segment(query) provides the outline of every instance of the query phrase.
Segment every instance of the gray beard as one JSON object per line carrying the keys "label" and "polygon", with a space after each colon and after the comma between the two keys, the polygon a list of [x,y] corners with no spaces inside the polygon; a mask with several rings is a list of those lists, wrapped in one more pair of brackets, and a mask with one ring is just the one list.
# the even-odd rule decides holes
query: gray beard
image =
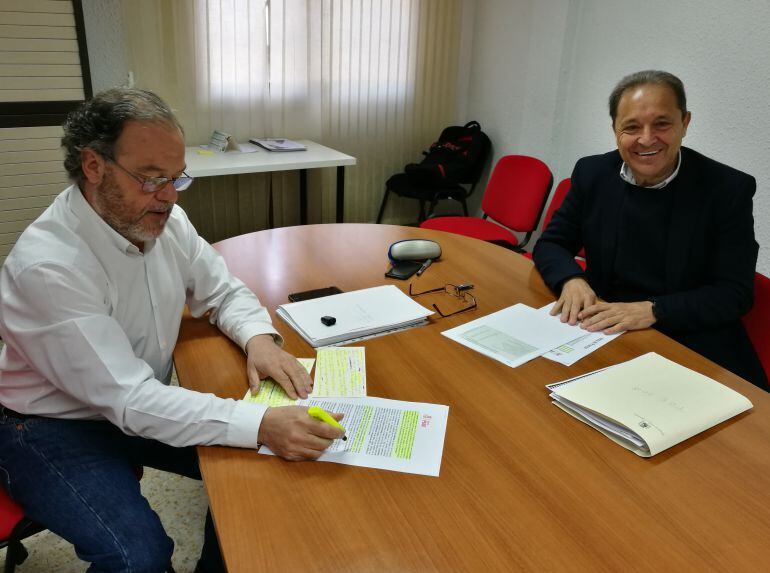
{"label": "gray beard", "polygon": [[121,192],[110,173],[104,179],[93,196],[94,208],[106,223],[122,236],[134,244],[140,245],[147,241],[154,240],[161,232],[155,233],[142,227],[140,220],[131,222],[126,220],[128,209],[122,197]]}

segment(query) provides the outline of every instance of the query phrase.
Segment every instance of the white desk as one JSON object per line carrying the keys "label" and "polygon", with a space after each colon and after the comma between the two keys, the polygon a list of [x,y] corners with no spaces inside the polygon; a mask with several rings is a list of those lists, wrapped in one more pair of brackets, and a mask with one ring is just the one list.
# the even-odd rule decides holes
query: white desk
{"label": "white desk", "polygon": [[356,158],[308,140],[298,140],[308,147],[306,151],[280,152],[272,152],[265,150],[249,153],[225,152],[211,155],[198,153],[200,147],[188,147],[185,154],[186,172],[193,177],[199,177],[295,170],[299,170],[300,180],[300,224],[307,224],[307,185],[306,170],[313,168],[337,167],[336,210],[336,223],[344,223],[344,166],[356,164]]}

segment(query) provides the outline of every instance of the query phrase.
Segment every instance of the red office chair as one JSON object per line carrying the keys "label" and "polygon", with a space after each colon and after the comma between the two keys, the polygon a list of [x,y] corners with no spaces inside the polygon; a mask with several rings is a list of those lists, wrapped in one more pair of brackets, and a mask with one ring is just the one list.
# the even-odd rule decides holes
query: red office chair
{"label": "red office chair", "polygon": [[[571,178],[564,178],[557,186],[552,197],[545,214],[543,218],[542,231],[546,229],[556,211],[561,205],[571,187]],[[586,266],[585,251],[582,247],[575,258],[575,261],[585,270]],[[522,253],[527,258],[532,259],[532,255],[530,252]]]}
{"label": "red office chair", "polygon": [[[7,548],[4,569],[4,573],[14,573],[16,566],[22,564],[29,555],[22,543],[23,540],[46,529],[45,527],[33,521],[25,516],[24,511],[7,493],[4,487],[0,486],[0,549]],[[143,476],[143,468],[139,466],[134,469],[138,480]]]}
{"label": "red office chair", "polygon": [[756,272],[754,283],[754,303],[752,308],[742,319],[743,324],[758,356],[769,381],[770,379],[770,336],[768,332],[770,328],[770,278]]}
{"label": "red office chair", "polygon": [[571,178],[565,178],[557,185],[550,203],[546,211],[543,221],[542,229],[545,230],[550,222],[555,212],[561,205],[571,187]]}
{"label": "red office chair", "polygon": [[8,495],[4,488],[0,487],[0,549],[7,548],[4,569],[4,573],[13,573],[16,566],[24,562],[28,555],[27,551],[22,544],[22,540],[45,529],[44,527],[25,517],[24,512]]}
{"label": "red office chair", "polygon": [[[482,203],[483,217],[438,217],[424,221],[419,227],[450,232],[500,244],[521,252],[535,229],[542,213],[553,182],[553,177],[548,167],[540,160],[529,156],[509,155],[501,158],[495,166],[489,180]],[[521,243],[511,230],[527,234]],[[488,216],[500,224],[489,221]]]}

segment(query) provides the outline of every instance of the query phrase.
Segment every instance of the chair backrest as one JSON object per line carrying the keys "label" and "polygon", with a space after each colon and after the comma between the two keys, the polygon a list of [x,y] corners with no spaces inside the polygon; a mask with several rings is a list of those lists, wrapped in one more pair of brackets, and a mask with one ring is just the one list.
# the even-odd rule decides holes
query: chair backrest
{"label": "chair backrest", "polygon": [[546,229],[554,213],[561,205],[571,186],[571,178],[565,178],[557,186],[554,192],[543,219],[542,230]]}
{"label": "chair backrest", "polygon": [[752,308],[742,319],[745,328],[769,380],[770,378],[770,279],[760,273],[755,273],[754,288],[754,303]]}
{"label": "chair backrest", "polygon": [[553,182],[553,177],[549,168],[541,161],[533,157],[518,155],[508,155],[501,158],[495,166],[490,177],[482,202],[482,211],[497,222],[515,231],[530,232],[535,229],[542,213]]}

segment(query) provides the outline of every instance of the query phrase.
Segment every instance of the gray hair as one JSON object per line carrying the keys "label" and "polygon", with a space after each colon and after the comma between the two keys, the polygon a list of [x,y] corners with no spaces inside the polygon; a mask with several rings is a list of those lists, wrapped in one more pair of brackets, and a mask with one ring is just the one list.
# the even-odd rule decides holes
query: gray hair
{"label": "gray hair", "polygon": [[177,128],[183,133],[183,128],[168,105],[154,93],[146,90],[123,88],[115,88],[99,93],[69,114],[63,126],[64,132],[61,142],[65,152],[64,166],[71,179],[82,187],[84,182],[84,177],[81,165],[81,152],[88,147],[107,159],[114,159],[115,145],[127,122],[134,121],[166,123]]}
{"label": "gray hair", "polygon": [[685,89],[681,80],[673,74],[664,71],[654,70],[645,70],[625,76],[614,88],[609,98],[609,110],[613,126],[615,123],[618,106],[621,98],[625,91],[641,85],[652,84],[665,86],[671,89],[676,97],[678,108],[681,110],[683,119],[687,112]]}

